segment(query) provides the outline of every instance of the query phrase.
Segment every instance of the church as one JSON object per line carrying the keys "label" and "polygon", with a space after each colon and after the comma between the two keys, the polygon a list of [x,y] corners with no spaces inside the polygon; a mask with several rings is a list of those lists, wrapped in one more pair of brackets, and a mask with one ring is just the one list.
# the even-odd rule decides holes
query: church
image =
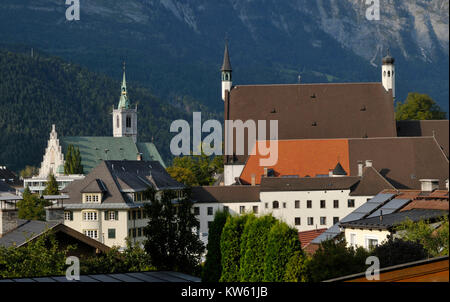
{"label": "church", "polygon": [[[30,179],[25,179],[25,186],[29,185],[31,192],[42,192],[49,174],[53,174],[62,188],[74,180],[82,178],[104,160],[131,160],[158,161],[164,169],[166,166],[158,150],[153,142],[140,142],[138,139],[138,113],[137,104],[133,107],[127,93],[126,76],[125,66],[124,65],[120,97],[118,107],[113,107],[112,116],[113,136],[95,136],[85,137],[81,136],[71,137],[67,136],[59,137],[55,125],[53,125],[43,159],[39,171],[39,175]],[[72,145],[80,150],[81,161],[84,175],[65,175],[64,171],[65,153],[69,145]]]}
{"label": "church", "polygon": [[[331,140],[343,139],[361,142],[365,146],[376,139],[391,138],[393,151],[399,148],[394,147],[404,141],[399,138],[430,137],[435,141],[439,152],[443,152],[448,161],[449,151],[449,120],[427,121],[396,121],[394,108],[396,76],[395,59],[388,53],[381,61],[381,81],[368,83],[308,83],[261,85],[232,85],[232,69],[228,45],[226,43],[221,71],[222,91],[222,100],[224,104],[224,121],[266,121],[266,136],[270,131],[269,125],[271,120],[278,121],[278,136],[275,140],[280,142],[298,140],[311,140],[317,145],[318,139],[323,142],[328,158],[314,158],[314,162],[330,161],[334,163],[327,168],[332,169],[343,157],[329,145]],[[229,131],[225,129],[225,140],[233,143],[231,155],[224,155],[224,171],[223,182],[225,186],[236,184],[250,184],[252,174],[258,183],[264,169],[273,171],[277,174],[276,167],[250,167],[252,157],[247,143],[248,135],[244,133],[244,154],[238,154],[236,146],[236,129]],[[286,165],[290,167],[299,166],[299,159],[294,156],[290,158],[286,152],[291,151],[289,147],[284,154],[281,149],[278,158],[283,161],[290,160]],[[357,158],[351,162],[350,175],[357,172],[357,160],[371,160],[375,158]],[[316,172],[318,174],[328,174],[328,170]],[[426,152],[420,152],[423,156],[428,157]],[[413,148],[409,147],[407,152],[413,152]],[[390,165],[381,168],[392,169]],[[376,156],[370,153],[363,156]],[[257,124],[255,133],[259,133]],[[227,145],[224,150],[229,150]],[[418,180],[415,185],[419,186]]]}

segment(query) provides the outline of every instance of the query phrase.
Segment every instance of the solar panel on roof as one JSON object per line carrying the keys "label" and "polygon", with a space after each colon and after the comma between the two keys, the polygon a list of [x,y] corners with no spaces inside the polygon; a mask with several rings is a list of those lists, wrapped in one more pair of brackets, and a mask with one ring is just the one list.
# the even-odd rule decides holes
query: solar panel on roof
{"label": "solar panel on roof", "polygon": [[381,205],[378,203],[366,202],[354,211],[352,212],[354,213],[358,213],[367,214],[379,207]]}
{"label": "solar panel on roof", "polygon": [[381,209],[385,208],[394,209],[398,209],[402,207],[406,204],[412,200],[409,199],[394,199],[388,202],[384,205],[383,205]]}
{"label": "solar panel on roof", "polygon": [[395,209],[379,209],[377,210],[366,218],[371,218],[376,217],[381,215],[381,210],[383,215],[394,213],[397,210]]}
{"label": "solar panel on roof", "polygon": [[374,203],[383,203],[390,199],[394,196],[396,196],[393,194],[379,194],[373,197],[373,198],[369,200],[369,202]]}
{"label": "solar panel on roof", "polygon": [[358,220],[365,216],[365,214],[352,212],[353,213],[351,213],[342,219],[341,222],[347,222],[351,221]]}

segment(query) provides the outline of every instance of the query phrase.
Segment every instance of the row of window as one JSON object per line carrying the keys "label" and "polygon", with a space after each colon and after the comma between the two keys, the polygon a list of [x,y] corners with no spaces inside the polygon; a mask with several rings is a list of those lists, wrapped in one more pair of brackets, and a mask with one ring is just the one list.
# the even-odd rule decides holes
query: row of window
{"label": "row of window", "polygon": [[[347,199],[347,208],[355,208],[355,199]],[[214,207],[207,207],[207,216],[214,216]],[[272,206],[273,209],[279,209],[281,204],[277,201],[273,201]],[[239,206],[239,214],[245,214],[246,206]],[[325,209],[326,207],[326,200],[320,200],[320,208]],[[312,208],[312,200],[306,200],[306,208]],[[339,200],[333,200],[333,208],[339,208]],[[200,215],[200,207],[194,207],[194,215]],[[297,209],[301,208],[300,204],[300,200],[296,200],[294,203],[295,208]],[[258,215],[258,206],[252,206],[252,212]],[[287,203],[283,202],[281,207],[286,208],[287,207]],[[265,202],[265,209],[269,209],[269,204]],[[225,211],[229,211],[229,208],[225,205],[223,209]]]}
{"label": "row of window", "polygon": [[145,219],[148,217],[143,209],[138,209],[136,210],[130,210],[128,213],[128,220],[134,220]]}
{"label": "row of window", "polygon": [[[94,229],[89,229],[91,230],[83,230],[84,235],[85,235],[93,239],[98,239],[99,234],[98,230]],[[116,237],[116,229],[108,229],[108,239],[115,239]]]}
{"label": "row of window", "polygon": [[144,228],[142,227],[138,228],[132,228],[128,230],[128,237],[131,238],[136,238],[144,236]]}
{"label": "row of window", "polygon": [[99,201],[99,195],[97,194],[85,194],[85,202],[88,203],[98,203]]}
{"label": "row of window", "polygon": [[[82,213],[83,217],[83,221],[97,221],[98,219],[98,212],[96,211],[86,211]],[[118,211],[104,211],[104,220],[113,220],[118,221],[119,219]],[[69,221],[73,221],[73,212],[69,211],[65,211],[67,212],[64,212],[64,220]]]}
{"label": "row of window", "polygon": [[[327,224],[327,217],[324,216],[319,218],[320,225],[326,226]],[[307,225],[310,226],[314,225],[314,217],[307,217]],[[301,224],[301,218],[299,217],[295,217],[294,219],[294,223],[296,226],[300,226]],[[333,217],[333,225],[339,222],[339,217]]]}
{"label": "row of window", "polygon": [[[355,206],[355,200],[353,199],[348,199],[347,202],[347,207],[350,208],[354,208]],[[277,201],[273,201],[272,206],[273,209],[279,209],[281,204]],[[295,208],[297,209],[301,208],[301,201],[299,200],[295,200],[294,205]],[[339,208],[340,201],[338,200],[333,200],[333,208]],[[306,208],[312,208],[313,205],[312,200],[307,200],[306,203]],[[320,200],[320,208],[326,208],[326,200]],[[286,201],[282,203],[283,208],[286,208]],[[267,210],[268,206],[268,203],[265,203],[265,207]]]}

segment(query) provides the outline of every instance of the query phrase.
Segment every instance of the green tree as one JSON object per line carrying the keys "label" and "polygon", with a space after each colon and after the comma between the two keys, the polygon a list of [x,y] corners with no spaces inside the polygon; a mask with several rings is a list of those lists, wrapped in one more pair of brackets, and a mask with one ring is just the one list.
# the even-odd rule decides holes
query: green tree
{"label": "green tree", "polygon": [[230,213],[222,211],[217,211],[215,215],[214,219],[209,228],[208,235],[208,239],[206,259],[204,265],[202,273],[202,282],[217,282],[220,280],[222,272],[221,253],[220,242],[221,244],[221,237],[224,226]]}
{"label": "green tree", "polygon": [[24,191],[22,196],[22,200],[18,201],[17,205],[18,211],[18,216],[20,219],[31,220],[38,220],[45,221],[46,216],[45,207],[49,204],[45,200],[41,199],[37,194],[32,194],[27,186]]}
{"label": "green tree", "polygon": [[291,257],[286,265],[286,269],[284,277],[284,282],[310,282],[310,275],[309,268],[310,258],[306,255],[305,255],[303,251],[296,251]]}
{"label": "green tree", "polygon": [[282,282],[286,273],[286,266],[292,256],[296,252],[301,250],[300,242],[298,236],[298,231],[295,229],[290,227],[284,222],[277,221],[271,228],[267,238],[267,244],[264,261],[264,277],[263,281],[268,282]]}
{"label": "green tree", "polygon": [[184,190],[184,197],[178,200],[175,205],[174,202],[176,195],[174,191],[168,190],[156,193],[153,189],[149,188],[146,194],[151,202],[145,205],[145,211],[149,220],[148,224],[144,229],[145,240],[144,247],[151,260],[151,265],[160,270],[170,270],[179,271],[191,274],[198,274],[201,256],[204,251],[204,246],[194,231],[194,229],[199,227],[199,223],[192,211],[192,203],[189,197],[190,194],[188,190]]}
{"label": "green tree", "polygon": [[336,239],[332,239],[324,241],[321,243],[318,249],[314,254],[309,265],[312,282],[319,282],[325,280],[343,276],[362,272],[366,270],[365,260],[370,254],[364,248],[360,247],[355,250],[353,247],[348,247],[345,239],[340,238]]}
{"label": "green tree", "polygon": [[71,144],[70,144],[67,149],[66,155],[65,159],[64,170],[65,175],[76,174],[83,174],[83,167],[81,163],[81,157],[80,152],[78,146],[75,150],[75,147]]}
{"label": "green tree", "polygon": [[205,155],[202,151],[201,155],[178,157],[174,158],[172,166],[167,168],[167,172],[176,180],[188,186],[203,186],[212,185],[215,181],[214,176],[223,172],[223,157],[221,156],[212,157]]}
{"label": "green tree", "polygon": [[249,220],[245,227],[249,229],[246,234],[244,253],[242,254],[241,263],[240,274],[242,282],[262,282],[264,278],[264,274],[266,250],[268,242],[267,240],[270,230],[277,220],[272,215],[267,215],[255,219]]}
{"label": "green tree", "polygon": [[43,195],[59,195],[59,191],[58,184],[54,175],[51,172],[48,177],[46,186],[43,192]]}
{"label": "green tree", "polygon": [[404,102],[405,103],[398,102],[396,108],[396,120],[438,120],[446,118],[446,113],[442,111],[440,107],[436,104],[432,98],[426,94],[422,94],[414,92],[410,92]]}
{"label": "green tree", "polygon": [[36,277],[65,275],[66,263],[65,265],[66,255],[75,247],[69,246],[64,249],[60,248],[54,233],[50,230],[21,247],[12,246],[8,248],[0,246],[0,277],[5,278],[13,278]]}
{"label": "green tree", "polygon": [[39,171],[40,170],[36,167],[27,165],[25,168],[26,169],[21,170],[19,174],[21,178],[32,178],[30,177],[34,176],[38,175]]}
{"label": "green tree", "polygon": [[107,253],[87,258],[82,260],[80,270],[82,274],[103,274],[116,273],[137,272],[150,271],[155,269],[151,265],[150,257],[140,245],[141,244],[133,244],[128,238],[126,241],[127,246],[124,251],[120,252],[118,247],[111,248]]}
{"label": "green tree", "polygon": [[427,258],[427,252],[421,244],[417,242],[409,241],[404,241],[400,239],[396,238],[397,239],[388,238],[390,239],[378,246],[373,249],[372,255],[377,256],[380,261],[380,267],[387,267],[410,262],[421,260]]}
{"label": "green tree", "polygon": [[240,282],[240,272],[241,250],[241,245],[244,228],[249,217],[254,218],[254,216],[246,215],[240,216],[229,216],[222,232],[220,244],[221,252],[222,274],[220,280],[222,282]]}
{"label": "green tree", "polygon": [[433,224],[428,221],[422,220],[414,223],[412,220],[408,219],[404,222],[395,228],[400,238],[406,241],[418,242],[424,247],[430,257],[449,255],[449,225],[448,216],[444,216],[437,222]]}

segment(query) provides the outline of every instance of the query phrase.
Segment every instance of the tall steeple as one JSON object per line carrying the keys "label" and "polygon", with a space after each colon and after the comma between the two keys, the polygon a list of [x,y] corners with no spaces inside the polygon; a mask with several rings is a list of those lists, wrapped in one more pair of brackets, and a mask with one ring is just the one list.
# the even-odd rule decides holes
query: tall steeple
{"label": "tall steeple", "polygon": [[129,109],[130,107],[130,102],[127,95],[126,78],[126,66],[124,61],[123,66],[123,79],[121,89],[121,94],[118,108],[121,109]]}
{"label": "tall steeple", "polygon": [[222,77],[222,100],[225,101],[225,95],[227,91],[231,91],[232,85],[232,69],[229,56],[228,44],[228,40],[226,40],[224,55],[223,64],[221,69]]}
{"label": "tall steeple", "polygon": [[125,63],[123,65],[123,78],[121,88],[121,94],[119,103],[118,108],[113,110],[113,137],[132,137],[135,144],[137,140],[137,105],[135,108],[131,108],[130,101],[127,94],[126,80],[126,76]]}

